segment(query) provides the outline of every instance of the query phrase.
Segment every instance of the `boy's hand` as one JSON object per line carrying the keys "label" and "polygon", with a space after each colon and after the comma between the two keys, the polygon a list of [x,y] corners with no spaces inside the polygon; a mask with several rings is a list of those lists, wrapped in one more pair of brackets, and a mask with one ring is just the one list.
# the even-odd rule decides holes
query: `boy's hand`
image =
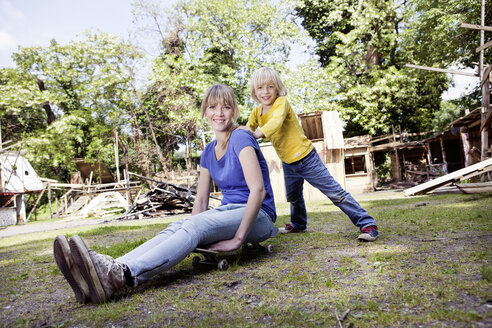
{"label": "boy's hand", "polygon": [[262,130],[258,129],[254,132],[253,131],[253,135],[256,139],[263,138],[266,136],[260,131]]}
{"label": "boy's hand", "polygon": [[248,126],[240,126],[237,128],[242,129],[249,132],[254,135],[254,131]]}
{"label": "boy's hand", "polygon": [[254,131],[248,126],[240,126],[237,128],[250,132],[255,138],[256,139],[264,138],[265,137],[263,133],[258,129],[255,131]]}

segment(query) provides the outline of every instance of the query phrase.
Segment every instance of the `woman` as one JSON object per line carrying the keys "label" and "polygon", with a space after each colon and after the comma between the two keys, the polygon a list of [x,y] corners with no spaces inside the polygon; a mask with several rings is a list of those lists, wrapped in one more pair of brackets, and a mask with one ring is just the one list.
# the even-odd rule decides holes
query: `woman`
{"label": "woman", "polygon": [[[230,88],[222,84],[216,84],[209,88],[204,97],[201,108],[202,117],[206,117],[214,132],[216,139],[207,145],[202,153],[200,173],[196,196],[191,217],[173,223],[153,238],[121,257],[116,259],[97,253],[90,249],[79,236],[73,236],[68,243],[64,236],[57,236],[54,243],[55,261],[72,288],[79,302],[101,303],[110,298],[119,290],[125,286],[135,286],[166,270],[179,263],[197,247],[205,247],[211,250],[225,252],[239,249],[244,242],[261,242],[275,235],[279,230],[273,226],[276,216],[273,194],[270,184],[267,165],[255,139],[250,133],[236,128],[235,121],[239,115],[239,111],[234,93]],[[208,211],[210,186],[212,179],[222,192],[223,198],[220,206]]]}

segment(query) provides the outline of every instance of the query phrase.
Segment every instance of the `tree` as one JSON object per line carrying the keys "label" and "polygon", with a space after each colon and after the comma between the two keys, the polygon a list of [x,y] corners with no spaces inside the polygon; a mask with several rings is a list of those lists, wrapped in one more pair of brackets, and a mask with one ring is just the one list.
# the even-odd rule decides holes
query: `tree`
{"label": "tree", "polygon": [[311,37],[315,40],[317,45],[316,52],[319,57],[319,61],[324,67],[328,64],[331,57],[336,55],[336,46],[342,43],[342,36],[354,29],[353,20],[351,19],[356,1],[352,0],[337,0],[329,1],[308,0],[304,1],[300,1],[296,9],[296,14],[303,18],[303,25]]}
{"label": "tree", "polygon": [[36,80],[29,74],[10,68],[2,68],[0,71],[0,122],[2,138],[6,140],[21,140],[22,136],[46,128],[47,121],[45,112],[40,104],[44,103],[50,96],[45,92],[40,90]]}
{"label": "tree", "polygon": [[[261,66],[287,60],[291,43],[299,37],[299,30],[294,21],[295,17],[289,13],[292,6],[288,4],[263,2],[257,0],[225,1],[216,2],[188,0],[179,2],[168,15],[170,23],[166,24],[157,3],[149,1],[140,1],[135,4],[135,13],[139,22],[152,22],[151,26],[146,25],[148,31],[154,31],[162,46],[161,53],[153,62],[152,74],[150,80],[151,84],[144,97],[144,108],[148,111],[159,144],[166,162],[163,166],[169,165],[171,155],[178,143],[186,143],[188,147],[188,167],[191,160],[191,146],[197,135],[200,120],[199,107],[204,92],[211,84],[219,82],[227,84],[233,88],[241,105],[250,102],[247,90],[247,85],[250,73]],[[145,116],[142,112],[140,121],[144,122]],[[166,31],[163,26],[169,26]]]}
{"label": "tree", "polygon": [[[61,45],[53,39],[48,47],[35,47],[21,48],[13,57],[17,65],[15,69],[2,71],[2,75],[10,78],[0,80],[1,103],[2,113],[20,113],[15,121],[13,116],[2,115],[2,124],[18,125],[23,130],[24,146],[28,151],[28,157],[39,171],[49,174],[51,167],[59,179],[66,179],[75,169],[73,158],[84,158],[89,161],[103,161],[111,167],[114,163],[111,139],[115,127],[121,131],[131,131],[128,111],[136,106],[132,66],[141,56],[132,45],[124,42],[113,36],[102,34],[86,34],[84,40]],[[38,122],[35,129],[27,129],[20,119],[28,114]]]}
{"label": "tree", "polygon": [[[481,10],[480,1],[472,0],[454,0],[444,1],[422,0],[405,1],[404,13],[407,18],[406,28],[402,32],[402,45],[408,53],[409,57],[418,64],[431,65],[438,64],[444,67],[452,64],[467,67],[474,67],[478,60],[478,53],[474,50],[480,45],[480,33],[476,30],[465,29],[460,27],[461,23],[480,24]],[[492,26],[492,6],[488,3],[485,7],[485,25]],[[491,33],[485,33],[485,42],[492,41]],[[492,51],[489,47],[488,54]]]}
{"label": "tree", "polygon": [[[480,24],[481,10],[481,1],[465,0],[435,1],[423,0],[414,0],[407,3],[405,11],[408,18],[407,28],[402,31],[402,39],[401,46],[408,55],[408,62],[428,66],[432,66],[444,68],[452,67],[476,69],[480,54],[475,50],[480,44],[480,31],[460,27],[462,23]],[[441,129],[464,114],[464,108],[472,110],[480,106],[481,96],[481,90],[478,84],[475,89],[452,103],[461,110],[449,110],[453,107],[448,103],[441,104],[441,109],[435,113],[435,117],[442,119],[437,126]],[[492,7],[488,3],[485,7],[485,26],[492,26]],[[437,75],[445,75],[432,72],[420,73],[428,79],[435,79]],[[492,53],[492,49],[485,49],[485,64]],[[491,42],[492,34],[486,32],[484,42]]]}
{"label": "tree", "polygon": [[[335,109],[339,111],[342,119],[346,122],[345,131],[346,136],[358,135],[367,133],[375,135],[389,132],[392,126],[400,126],[411,131],[429,130],[433,112],[439,109],[440,95],[447,87],[447,76],[437,76],[430,79],[418,72],[411,72],[403,68],[409,59],[408,52],[402,50],[400,33],[406,13],[403,9],[404,3],[398,4],[391,0],[379,1],[361,1],[339,0],[329,3],[307,0],[298,4],[297,11],[304,18],[303,25],[318,42],[318,53],[327,83],[322,92],[330,94],[324,97],[324,109],[329,110]],[[327,36],[323,37],[325,30],[329,32]]]}

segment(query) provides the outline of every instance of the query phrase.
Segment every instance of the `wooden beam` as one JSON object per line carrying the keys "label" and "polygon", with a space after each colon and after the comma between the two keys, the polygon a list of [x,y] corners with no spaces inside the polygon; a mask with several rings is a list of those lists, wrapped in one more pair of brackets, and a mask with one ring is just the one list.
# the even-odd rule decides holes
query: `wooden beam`
{"label": "wooden beam", "polygon": [[404,144],[405,143],[399,142],[390,142],[392,143],[383,144],[370,147],[369,148],[369,152],[378,151],[390,149],[394,149],[394,148]]}
{"label": "wooden beam", "polygon": [[492,46],[492,41],[490,41],[488,42],[477,48],[476,47],[476,51],[477,53],[491,46]]}
{"label": "wooden beam", "polygon": [[474,24],[462,23],[460,26],[460,27],[465,28],[479,30],[488,31],[492,31],[492,27],[491,26],[487,26]]}
{"label": "wooden beam", "polygon": [[492,111],[489,111],[486,118],[483,123],[482,123],[480,128],[480,132],[485,128],[489,126],[492,122]]}
{"label": "wooden beam", "polygon": [[462,72],[453,70],[447,69],[436,68],[423,66],[410,64],[406,64],[405,67],[418,69],[432,71],[438,72],[445,73],[460,75],[475,77],[478,77],[478,75],[473,73]]}
{"label": "wooden beam", "polygon": [[489,76],[492,70],[492,64],[490,65],[489,65],[485,71],[484,75],[483,75],[480,87],[483,87],[484,83],[486,83],[489,79],[490,81],[490,76]]}
{"label": "wooden beam", "polygon": [[429,191],[433,190],[441,186],[447,185],[465,178],[469,178],[476,175],[492,170],[492,158],[486,160],[472,165],[453,172],[429,181],[411,188],[405,190],[404,193],[407,196],[425,193]]}

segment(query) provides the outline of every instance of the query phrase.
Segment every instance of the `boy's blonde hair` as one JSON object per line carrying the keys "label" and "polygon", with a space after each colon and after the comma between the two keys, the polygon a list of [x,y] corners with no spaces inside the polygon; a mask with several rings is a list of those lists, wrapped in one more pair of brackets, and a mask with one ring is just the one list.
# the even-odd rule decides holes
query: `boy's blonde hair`
{"label": "boy's blonde hair", "polygon": [[208,88],[205,94],[201,104],[201,111],[202,119],[205,115],[205,112],[208,107],[212,105],[223,104],[229,105],[233,110],[233,120],[236,121],[239,116],[239,110],[234,92],[231,88],[223,84],[215,84]]}
{"label": "boy's blonde hair", "polygon": [[278,96],[287,96],[287,90],[282,82],[278,73],[274,70],[268,67],[264,67],[254,72],[252,77],[250,81],[250,90],[251,96],[256,103],[260,103],[259,99],[256,96],[255,92],[258,86],[272,83],[275,86]]}

